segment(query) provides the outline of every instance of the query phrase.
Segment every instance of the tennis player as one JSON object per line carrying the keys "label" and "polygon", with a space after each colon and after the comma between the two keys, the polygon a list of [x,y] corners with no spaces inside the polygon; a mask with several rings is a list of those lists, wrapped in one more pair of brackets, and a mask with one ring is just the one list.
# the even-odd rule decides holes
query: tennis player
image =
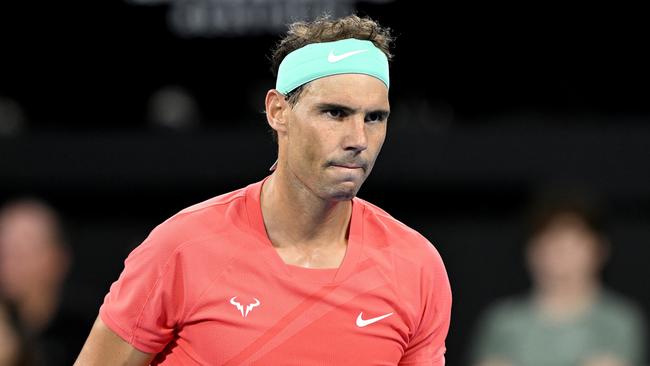
{"label": "tennis player", "polygon": [[266,120],[276,135],[278,146],[278,160],[264,179],[182,210],[154,229],[145,241],[126,258],[124,271],[106,296],[94,326],[77,361],[76,365],[335,365],[444,365],[445,341],[450,322],[451,295],[449,281],[439,253],[426,238],[372,204],[355,196],[371,171],[385,139],[389,112],[389,67],[391,34],[371,19],[353,16],[337,19],[324,18],[292,24],[273,54],[276,87],[265,94]]}

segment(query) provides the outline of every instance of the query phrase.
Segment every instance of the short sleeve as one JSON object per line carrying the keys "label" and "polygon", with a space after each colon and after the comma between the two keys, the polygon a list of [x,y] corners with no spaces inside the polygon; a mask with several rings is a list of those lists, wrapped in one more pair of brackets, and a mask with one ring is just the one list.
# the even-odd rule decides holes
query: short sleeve
{"label": "short sleeve", "polygon": [[421,276],[422,308],[421,320],[416,331],[412,337],[399,364],[401,366],[422,365],[441,366],[445,365],[445,342],[450,324],[452,297],[449,280],[442,259],[436,250],[431,246],[434,252],[433,260],[430,264],[423,267]]}
{"label": "short sleeve", "polygon": [[167,243],[155,231],[139,246],[131,252],[125,261],[125,266],[118,280],[111,285],[109,293],[105,297],[104,302],[100,309],[100,316],[106,325],[124,340],[139,350],[148,353],[159,353],[173,337],[176,324],[182,316],[184,297],[182,264],[178,257],[178,250]]}
{"label": "short sleeve", "polygon": [[635,365],[642,364],[645,357],[644,352],[644,346],[646,341],[645,319],[641,311],[633,304],[628,301],[621,301],[619,300],[615,306],[611,305],[602,317],[606,319],[604,328],[608,331],[599,333],[600,346],[601,352],[622,360],[631,365]]}

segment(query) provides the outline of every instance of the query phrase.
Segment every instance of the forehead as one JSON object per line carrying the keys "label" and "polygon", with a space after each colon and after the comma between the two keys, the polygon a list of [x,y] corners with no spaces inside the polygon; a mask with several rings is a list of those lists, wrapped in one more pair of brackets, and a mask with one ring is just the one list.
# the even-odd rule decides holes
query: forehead
{"label": "forehead", "polygon": [[564,243],[566,240],[560,240],[560,238],[568,239],[572,241],[578,240],[582,242],[588,242],[593,243],[594,248],[600,242],[598,234],[593,231],[580,219],[571,217],[559,217],[548,223],[546,227],[541,230],[538,234],[533,237],[533,242],[538,243]]}
{"label": "forehead", "polygon": [[389,105],[388,94],[388,89],[384,83],[375,77],[363,74],[339,74],[318,79],[310,82],[301,98],[308,103],[333,103],[358,108],[388,109]]}
{"label": "forehead", "polygon": [[0,214],[0,238],[22,238],[47,237],[54,237],[57,231],[57,225],[55,217],[45,209],[35,205],[25,204],[15,206],[10,208]]}

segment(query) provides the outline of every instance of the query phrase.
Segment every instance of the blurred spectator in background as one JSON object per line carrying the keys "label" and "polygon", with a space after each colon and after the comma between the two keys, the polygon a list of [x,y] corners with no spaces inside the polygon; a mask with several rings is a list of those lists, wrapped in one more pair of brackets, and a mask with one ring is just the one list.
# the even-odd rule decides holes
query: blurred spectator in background
{"label": "blurred spectator in background", "polygon": [[600,214],[590,202],[575,196],[570,199],[547,199],[534,206],[531,217],[531,231],[526,249],[527,266],[532,278],[532,292],[526,296],[501,301],[487,311],[480,323],[471,356],[475,366],[634,366],[642,364],[644,341],[643,317],[635,305],[603,287],[599,275],[608,257],[609,245],[603,234]]}
{"label": "blurred spectator in background", "polygon": [[0,366],[13,366],[26,365],[22,359],[27,354],[23,348],[23,343],[19,333],[19,329],[15,323],[15,317],[13,317],[8,306],[4,302],[0,302]]}
{"label": "blurred spectator in background", "polygon": [[148,101],[147,108],[147,119],[152,127],[164,131],[172,131],[179,132],[195,130],[200,124],[202,116],[197,102],[195,98],[189,91],[182,87],[174,85],[169,85],[159,89],[152,94]]}
{"label": "blurred spectator in background", "polygon": [[62,230],[58,215],[51,207],[36,199],[22,199],[7,203],[0,211],[0,291],[8,309],[3,316],[7,321],[0,325],[0,344],[12,339],[22,351],[22,358],[27,357],[20,362],[6,364],[51,365],[71,365],[83,343],[89,325],[82,321],[76,314],[68,312],[63,306],[63,285],[70,266],[71,258]]}
{"label": "blurred spectator in background", "polygon": [[18,102],[10,98],[4,97],[0,95],[0,137],[7,136],[14,136],[20,134],[25,129],[26,121],[24,110]]}

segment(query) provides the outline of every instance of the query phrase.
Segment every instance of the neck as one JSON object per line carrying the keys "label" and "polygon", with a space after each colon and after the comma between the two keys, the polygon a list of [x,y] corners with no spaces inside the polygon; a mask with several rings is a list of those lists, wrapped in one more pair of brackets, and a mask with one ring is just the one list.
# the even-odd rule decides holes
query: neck
{"label": "neck", "polygon": [[31,291],[21,298],[17,303],[19,317],[30,333],[37,334],[43,330],[50,321],[56,310],[59,304],[59,297],[58,290],[50,289],[42,289]]}
{"label": "neck", "polygon": [[560,320],[577,316],[587,311],[595,299],[599,290],[598,284],[594,281],[581,282],[563,281],[561,284],[549,285],[539,287],[535,299],[543,314],[548,315],[551,319]]}
{"label": "neck", "polygon": [[262,188],[261,203],[265,226],[270,239],[274,246],[278,248],[293,246],[306,248],[314,247],[339,246],[347,242],[347,235],[352,208],[351,201],[327,201],[317,196],[299,181],[290,181],[281,171],[277,171],[267,179]]}

